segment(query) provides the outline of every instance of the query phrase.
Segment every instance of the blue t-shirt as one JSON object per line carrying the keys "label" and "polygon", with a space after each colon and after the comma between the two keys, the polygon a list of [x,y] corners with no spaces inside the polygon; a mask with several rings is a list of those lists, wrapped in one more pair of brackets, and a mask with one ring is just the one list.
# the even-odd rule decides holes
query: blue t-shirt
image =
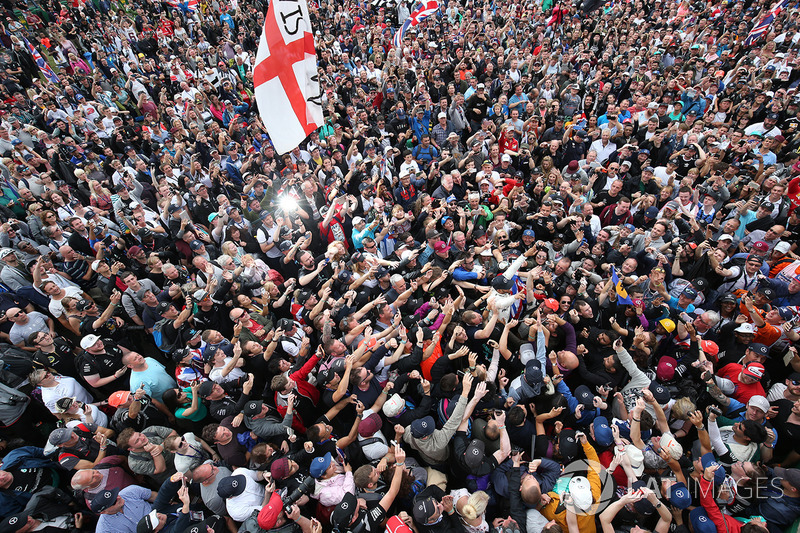
{"label": "blue t-shirt", "polygon": [[164,366],[156,360],[150,357],[145,358],[148,368],[143,371],[131,371],[130,386],[131,392],[135,392],[141,385],[147,394],[158,401],[162,401],[162,396],[165,391],[171,388],[177,388],[177,384],[173,378],[167,373]]}

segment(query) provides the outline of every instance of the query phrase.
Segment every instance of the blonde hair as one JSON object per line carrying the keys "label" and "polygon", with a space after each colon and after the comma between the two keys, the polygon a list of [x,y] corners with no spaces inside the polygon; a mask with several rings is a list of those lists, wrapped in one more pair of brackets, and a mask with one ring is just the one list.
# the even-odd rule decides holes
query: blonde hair
{"label": "blonde hair", "polygon": [[683,397],[676,400],[672,407],[671,412],[674,417],[679,420],[688,420],[688,414],[696,410],[697,409],[695,405],[689,397]]}
{"label": "blonde hair", "polygon": [[483,491],[477,491],[469,496],[467,503],[463,507],[461,512],[462,516],[468,520],[473,520],[484,514],[488,504],[489,498],[488,494]]}

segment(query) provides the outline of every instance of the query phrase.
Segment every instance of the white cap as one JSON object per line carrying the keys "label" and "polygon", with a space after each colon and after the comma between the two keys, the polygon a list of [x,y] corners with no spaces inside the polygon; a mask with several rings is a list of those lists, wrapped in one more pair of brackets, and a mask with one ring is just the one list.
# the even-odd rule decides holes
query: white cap
{"label": "white cap", "polygon": [[585,511],[589,510],[591,508],[593,501],[593,497],[590,484],[587,478],[583,476],[574,476],[569,482],[569,493],[575,506],[579,509]]}
{"label": "white cap", "polygon": [[668,452],[672,458],[676,460],[680,459],[683,455],[683,447],[675,438],[671,433],[665,433],[660,440],[660,447]]}
{"label": "white cap", "polygon": [[785,254],[789,252],[791,247],[791,246],[788,242],[782,241],[775,246],[774,250],[780,253],[784,253]]}
{"label": "white cap", "polygon": [[644,470],[644,457],[642,451],[631,444],[625,446],[625,452],[628,457],[633,471],[637,476],[641,476]]}
{"label": "white cap", "polygon": [[438,114],[438,118],[447,118],[447,114],[443,112],[441,112]]}
{"label": "white cap", "polygon": [[751,397],[748,403],[748,406],[752,406],[757,408],[761,410],[762,412],[767,413],[770,408],[769,402],[765,396],[760,395],[756,395]]}
{"label": "white cap", "polygon": [[502,161],[511,162],[512,160],[511,156],[508,154],[503,154],[501,158]]}
{"label": "white cap", "polygon": [[364,222],[364,218],[359,216],[357,216],[352,219],[353,226],[354,225]]}
{"label": "white cap", "polygon": [[98,267],[99,267],[101,262],[98,260],[96,260],[91,263],[91,267],[93,271],[97,271]]}
{"label": "white cap", "polygon": [[93,334],[91,334],[84,337],[80,342],[81,348],[85,350],[91,347],[97,343],[100,339],[100,337]]}
{"label": "white cap", "polygon": [[383,412],[387,417],[391,418],[400,414],[405,406],[405,402],[399,394],[395,393],[385,402],[382,408]]}
{"label": "white cap", "polygon": [[752,323],[743,323],[735,329],[734,328],[734,332],[738,333],[747,334],[755,334],[755,329]]}
{"label": "white cap", "polygon": [[733,236],[728,234],[722,234],[718,239],[718,241],[725,240],[733,241]]}

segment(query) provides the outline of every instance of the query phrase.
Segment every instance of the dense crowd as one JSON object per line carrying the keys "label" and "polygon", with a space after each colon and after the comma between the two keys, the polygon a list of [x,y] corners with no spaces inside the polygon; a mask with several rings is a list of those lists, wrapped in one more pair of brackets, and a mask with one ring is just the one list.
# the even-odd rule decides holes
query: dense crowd
{"label": "dense crowd", "polygon": [[0,27],[0,533],[78,531],[105,533],[340,532],[442,533],[795,532],[800,514],[800,280],[800,79],[798,6],[789,1],[752,45],[747,35],[773,8],[768,0],[542,3],[450,1],[393,45],[391,39],[415,7],[402,2],[310,2],[324,123],[289,154],[277,154],[271,142],[283,133],[264,129],[252,82],[267,3],[247,1],[14,3],[8,0]]}

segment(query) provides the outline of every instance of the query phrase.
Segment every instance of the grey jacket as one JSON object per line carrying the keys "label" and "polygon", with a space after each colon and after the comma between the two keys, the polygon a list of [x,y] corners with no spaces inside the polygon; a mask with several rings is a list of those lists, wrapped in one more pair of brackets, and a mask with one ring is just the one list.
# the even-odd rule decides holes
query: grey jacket
{"label": "grey jacket", "polygon": [[457,404],[452,414],[442,429],[434,431],[434,433],[423,440],[414,438],[411,433],[411,426],[406,426],[403,440],[413,448],[420,452],[422,458],[429,464],[439,464],[443,463],[448,459],[449,453],[449,444],[462,420],[468,400],[464,396],[460,396]]}

